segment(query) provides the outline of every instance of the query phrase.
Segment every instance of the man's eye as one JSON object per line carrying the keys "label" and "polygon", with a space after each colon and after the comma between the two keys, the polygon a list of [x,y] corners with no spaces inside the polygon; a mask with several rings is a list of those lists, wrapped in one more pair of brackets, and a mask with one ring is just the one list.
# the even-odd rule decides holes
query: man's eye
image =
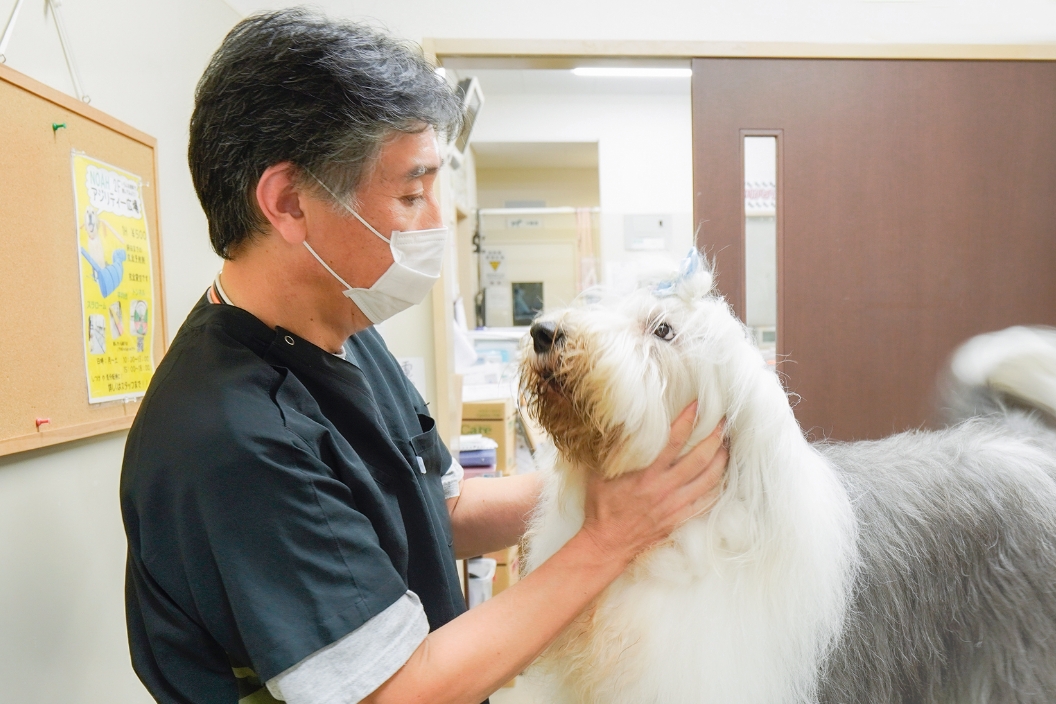
{"label": "man's eye", "polygon": [[409,195],[402,197],[402,200],[409,205],[414,205],[418,203],[424,199],[424,194],[422,193],[415,194]]}
{"label": "man's eye", "polygon": [[661,322],[654,328],[653,333],[655,336],[665,341],[671,341],[675,335],[673,328],[665,322]]}

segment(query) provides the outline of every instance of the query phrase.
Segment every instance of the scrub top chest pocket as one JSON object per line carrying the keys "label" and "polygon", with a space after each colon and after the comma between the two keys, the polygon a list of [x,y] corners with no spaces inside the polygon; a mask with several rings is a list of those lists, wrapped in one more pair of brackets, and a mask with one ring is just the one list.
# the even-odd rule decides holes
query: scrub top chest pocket
{"label": "scrub top chest pocket", "polygon": [[416,414],[423,432],[411,438],[410,443],[413,456],[413,465],[419,475],[419,481],[426,480],[423,485],[435,483],[442,497],[442,490],[440,480],[443,473],[447,468],[441,466],[442,458],[439,438],[436,428],[435,420],[428,415]]}
{"label": "scrub top chest pocket", "polygon": [[453,541],[441,477],[448,467],[441,465],[444,457],[434,419],[427,415],[416,414],[423,432],[410,440],[412,465],[415,469],[416,476],[429,505],[434,510],[431,519],[438,533],[444,536],[449,547],[453,546]]}

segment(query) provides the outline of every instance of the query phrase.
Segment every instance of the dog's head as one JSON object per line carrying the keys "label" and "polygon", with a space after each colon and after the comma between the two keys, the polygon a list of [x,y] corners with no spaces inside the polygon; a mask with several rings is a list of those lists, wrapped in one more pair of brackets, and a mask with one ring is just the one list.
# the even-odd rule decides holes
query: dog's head
{"label": "dog's head", "polygon": [[602,294],[586,295],[570,308],[540,317],[534,324],[522,358],[521,385],[530,410],[552,438],[558,450],[571,461],[612,477],[645,466],[654,459],[668,440],[670,424],[691,401],[699,401],[697,424],[689,444],[694,444],[709,433],[730,408],[731,356],[750,356],[748,363],[758,368],[764,362],[724,300],[714,292],[712,272],[694,249],[678,270],[621,298]]}

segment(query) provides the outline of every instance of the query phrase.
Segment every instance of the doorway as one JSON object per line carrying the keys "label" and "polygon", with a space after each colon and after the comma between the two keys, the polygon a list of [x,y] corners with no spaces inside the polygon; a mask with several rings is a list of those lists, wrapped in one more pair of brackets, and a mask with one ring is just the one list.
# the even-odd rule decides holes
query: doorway
{"label": "doorway", "polygon": [[[509,208],[511,218],[519,216],[522,236],[530,229],[580,230],[580,257],[574,273],[576,292],[593,283],[632,285],[642,262],[660,257],[681,258],[692,244],[692,133],[689,62],[683,59],[619,58],[472,58],[453,56],[442,61],[451,82],[476,78],[485,97],[473,130],[469,148],[473,185],[466,188],[470,209],[482,211],[482,227],[491,231],[508,220],[498,209]],[[460,287],[468,294],[475,293],[473,276],[487,271],[468,259],[460,249]],[[544,309],[568,304],[567,291],[553,297],[543,285]],[[527,278],[522,283],[538,282],[537,278]],[[512,290],[502,296],[512,301]],[[531,208],[543,209],[534,217]]]}
{"label": "doorway", "polygon": [[442,59],[445,76],[453,84],[477,83],[483,98],[467,146],[450,175],[458,201],[458,287],[470,339],[479,356],[473,369],[462,368],[465,399],[501,391],[498,385],[510,383],[520,343],[535,316],[570,305],[577,296],[597,283],[628,290],[659,266],[674,267],[693,245],[692,186],[692,121],[688,59],[550,57],[543,59],[453,57]]}

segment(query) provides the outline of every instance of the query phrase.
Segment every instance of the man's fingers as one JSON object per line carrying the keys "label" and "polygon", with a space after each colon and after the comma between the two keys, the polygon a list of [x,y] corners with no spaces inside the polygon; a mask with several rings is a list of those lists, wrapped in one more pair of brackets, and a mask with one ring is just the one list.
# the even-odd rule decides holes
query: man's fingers
{"label": "man's fingers", "polygon": [[720,447],[702,472],[684,485],[680,491],[689,499],[689,517],[694,517],[705,513],[717,500],[725,475],[725,471],[728,460],[728,452],[725,447]]}
{"label": "man's fingers", "polygon": [[665,460],[664,464],[668,464],[673,461],[685,444],[692,432],[695,422],[698,403],[694,401],[681,412],[672,425],[668,443],[659,457]]}
{"label": "man's fingers", "polygon": [[723,447],[723,431],[724,425],[721,421],[714,431],[691,450],[673,466],[684,482],[704,471],[715,456],[719,449]]}
{"label": "man's fingers", "polygon": [[697,499],[691,506],[691,512],[687,520],[705,515],[711,510],[718,501],[719,495],[717,491],[712,490]]}
{"label": "man's fingers", "polygon": [[706,493],[723,482],[729,457],[729,451],[724,447],[720,447],[714,454],[703,471],[686,484],[691,493]]}

